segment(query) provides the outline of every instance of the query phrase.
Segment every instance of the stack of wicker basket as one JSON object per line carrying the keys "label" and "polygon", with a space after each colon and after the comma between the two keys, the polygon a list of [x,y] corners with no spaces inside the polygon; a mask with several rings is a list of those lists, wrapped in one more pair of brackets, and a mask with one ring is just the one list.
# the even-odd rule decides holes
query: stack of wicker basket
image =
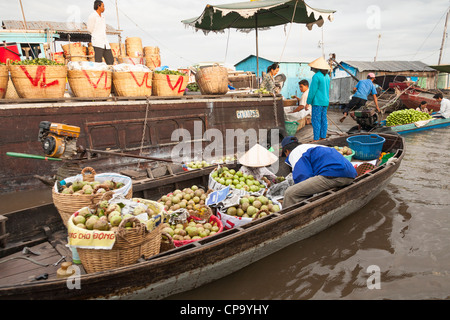
{"label": "stack of wicker basket", "polygon": [[114,58],[117,61],[120,59],[118,58],[126,55],[125,44],[121,43],[122,44],[116,43],[110,43],[111,50]]}
{"label": "stack of wicker basket", "polygon": [[152,70],[154,70],[159,67],[161,66],[161,60],[159,47],[144,47],[144,54],[146,66]]}
{"label": "stack of wicker basket", "polygon": [[3,99],[6,95],[7,88],[9,79],[9,74],[8,67],[5,65],[0,65],[0,99]]}
{"label": "stack of wicker basket", "polygon": [[138,37],[129,37],[125,39],[126,52],[127,56],[133,58],[143,57],[144,53],[141,39]]}
{"label": "stack of wicker basket", "polygon": [[66,59],[70,60],[71,61],[87,61],[87,56],[86,54],[87,50],[86,46],[82,45],[82,43],[69,43],[67,44],[62,46]]}

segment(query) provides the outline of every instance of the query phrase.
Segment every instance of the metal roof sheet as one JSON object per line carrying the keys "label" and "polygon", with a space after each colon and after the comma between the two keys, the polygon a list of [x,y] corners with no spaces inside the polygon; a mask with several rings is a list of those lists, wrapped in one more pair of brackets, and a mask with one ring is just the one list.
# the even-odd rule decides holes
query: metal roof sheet
{"label": "metal roof sheet", "polygon": [[410,71],[433,72],[437,72],[426,64],[420,61],[376,61],[372,62],[368,61],[343,61],[340,63],[345,63],[351,66],[356,68],[359,72],[370,71],[382,71],[395,72]]}
{"label": "metal roof sheet", "polygon": [[[47,29],[55,31],[59,33],[63,33],[74,34],[78,33],[89,34],[86,23],[64,22],[40,21],[27,21],[27,30],[43,30]],[[2,20],[2,28],[9,30],[25,30],[25,25],[23,21],[19,20]],[[107,24],[106,27],[106,33],[112,35],[119,35],[120,31]]]}

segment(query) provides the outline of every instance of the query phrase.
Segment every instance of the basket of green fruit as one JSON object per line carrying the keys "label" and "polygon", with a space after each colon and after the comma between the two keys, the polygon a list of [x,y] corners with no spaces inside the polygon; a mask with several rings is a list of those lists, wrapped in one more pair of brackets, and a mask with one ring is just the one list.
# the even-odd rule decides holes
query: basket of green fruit
{"label": "basket of green fruit", "polygon": [[[66,226],[68,218],[76,211],[84,207],[95,204],[99,201],[106,192],[111,191],[114,193],[120,194],[128,198],[132,198],[132,182],[130,178],[122,175],[111,173],[96,174],[92,168],[88,167],[83,169],[81,175],[71,177],[64,179],[64,185],[57,181],[52,189],[52,196],[53,202]],[[87,170],[94,174],[86,174]]]}
{"label": "basket of green fruit", "polygon": [[189,77],[185,74],[181,72],[167,69],[162,71],[154,71],[153,75],[152,86],[152,95],[157,96],[183,96],[186,88],[188,84]]}
{"label": "basket of green fruit", "polygon": [[10,62],[9,69],[11,75],[11,79],[20,98],[35,99],[56,98],[60,98],[64,96],[67,73],[67,66],[45,58],[36,58],[38,59],[17,61]]}

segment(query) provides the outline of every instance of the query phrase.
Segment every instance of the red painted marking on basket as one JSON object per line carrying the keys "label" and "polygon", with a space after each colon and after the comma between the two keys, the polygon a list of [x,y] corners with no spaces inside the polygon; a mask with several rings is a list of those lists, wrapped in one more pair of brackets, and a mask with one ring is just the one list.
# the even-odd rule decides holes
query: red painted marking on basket
{"label": "red painted marking on basket", "polygon": [[108,87],[107,85],[108,75],[106,71],[103,71],[95,84],[90,78],[86,70],[83,70],[83,74],[85,75],[88,80],[88,81],[94,89],[97,89],[101,80],[103,77],[104,75],[104,85],[103,89],[105,89],[107,90],[111,88],[111,86]]}
{"label": "red painted marking on basket", "polygon": [[133,72],[130,71],[130,73],[138,86],[141,87],[142,87],[144,83],[144,81],[147,88],[152,88],[151,84],[149,87],[148,82],[149,74],[147,73],[145,74],[141,83],[139,83],[136,77]]}
{"label": "red painted marking on basket", "polygon": [[172,91],[176,91],[175,90],[178,86],[179,85],[178,93],[184,92],[184,89],[182,89],[183,82],[184,80],[183,76],[179,76],[179,77],[175,85],[176,86],[172,86],[172,84],[169,75],[166,75],[167,81],[169,86]]}
{"label": "red painted marking on basket", "polygon": [[[55,80],[49,83],[47,83],[46,78],[46,66],[38,66],[35,77],[33,78],[29,73],[25,66],[21,65],[20,67],[30,81],[31,83],[34,87],[38,87],[38,85],[42,88],[53,86],[59,84],[59,80]],[[42,81],[40,83],[40,81],[42,77]]]}
{"label": "red painted marking on basket", "polygon": [[0,92],[5,92],[6,90],[4,88],[0,88]]}
{"label": "red painted marking on basket", "polygon": [[154,67],[160,67],[161,65],[161,60],[159,56],[155,59],[151,58],[150,60]]}

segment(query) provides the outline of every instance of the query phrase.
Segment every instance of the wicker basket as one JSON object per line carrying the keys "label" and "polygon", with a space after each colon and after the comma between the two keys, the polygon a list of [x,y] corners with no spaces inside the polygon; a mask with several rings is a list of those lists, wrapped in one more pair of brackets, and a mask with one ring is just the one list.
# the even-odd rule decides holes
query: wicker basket
{"label": "wicker basket", "polygon": [[11,74],[11,79],[20,98],[36,99],[43,98],[61,98],[64,96],[67,73],[67,66],[35,65],[9,65],[9,69]]}
{"label": "wicker basket", "polygon": [[188,83],[188,76],[174,75],[163,74],[153,73],[153,83],[152,81],[153,92],[152,90],[154,96],[183,96]]}
{"label": "wicker basket", "polygon": [[56,52],[51,54],[52,58],[52,60],[56,62],[61,64],[65,64],[65,61],[64,52]]}
{"label": "wicker basket", "polygon": [[160,253],[176,248],[175,247],[173,240],[174,241],[170,234],[163,232],[161,235],[162,237],[160,245]]}
{"label": "wicker basket", "polygon": [[125,41],[126,50],[127,56],[132,57],[142,57],[144,54],[143,49],[142,42],[141,38],[137,37],[127,37]]}
{"label": "wicker basket", "polygon": [[[114,58],[119,58],[117,57],[122,56],[126,55],[125,44],[118,45],[120,44],[118,43],[110,43],[111,50]],[[120,49],[121,47],[122,51]]]}
{"label": "wicker basket", "polygon": [[128,72],[113,72],[113,82],[115,90],[116,95],[119,96],[137,97],[142,96],[152,96],[152,72],[134,72],[130,71]]}
{"label": "wicker basket", "polygon": [[[52,196],[53,202],[59,213],[66,227],[67,227],[67,220],[71,217],[73,213],[82,208],[94,205],[98,203],[102,198],[104,194],[88,194],[84,195],[78,194],[63,194],[55,191],[55,188],[52,188]],[[91,182],[94,181],[95,174],[95,170],[89,167],[85,167],[81,172],[83,176],[83,181],[87,181]],[[131,199],[133,192],[131,187],[125,197],[128,199]]]}
{"label": "wicker basket", "polygon": [[145,65],[145,61],[144,57],[135,57],[123,56],[119,56],[118,58],[118,62],[120,63],[124,63],[129,64],[136,65],[140,64]]}
{"label": "wicker basket", "polygon": [[71,88],[73,92],[76,97],[107,97],[111,94],[112,72],[110,71],[103,71],[81,70],[68,70],[68,81]]}
{"label": "wicker basket", "polygon": [[[90,273],[108,270],[129,265],[136,263],[141,256],[146,259],[160,252],[162,223],[153,230],[149,232],[144,224],[134,217],[130,217],[121,222],[116,233],[116,240],[111,250],[99,249],[91,249],[77,248],[78,253],[83,266],[86,272]],[[134,227],[130,229],[125,228],[125,224],[131,221],[135,223]]]}
{"label": "wicker basket", "polygon": [[87,57],[88,61],[95,62],[95,52],[94,48],[91,43],[89,43],[87,49]]}
{"label": "wicker basket", "polygon": [[161,58],[159,54],[150,54],[145,56],[145,62],[146,66],[152,70],[154,70],[159,67],[161,67]]}
{"label": "wicker basket", "polygon": [[196,74],[196,81],[200,89],[202,95],[215,95],[226,94],[228,91],[228,70],[224,67],[216,65],[214,66],[204,67],[200,68]]}
{"label": "wicker basket", "polygon": [[0,65],[0,99],[1,99],[5,98],[8,84],[9,78],[9,71],[7,66],[5,65]]}
{"label": "wicker basket", "polygon": [[160,50],[159,47],[155,47],[148,46],[144,47],[144,56],[155,54],[160,54]]}
{"label": "wicker basket", "polygon": [[81,43],[69,43],[67,44],[62,46],[63,51],[66,58],[71,61],[87,61],[87,57],[86,54],[87,48]]}

